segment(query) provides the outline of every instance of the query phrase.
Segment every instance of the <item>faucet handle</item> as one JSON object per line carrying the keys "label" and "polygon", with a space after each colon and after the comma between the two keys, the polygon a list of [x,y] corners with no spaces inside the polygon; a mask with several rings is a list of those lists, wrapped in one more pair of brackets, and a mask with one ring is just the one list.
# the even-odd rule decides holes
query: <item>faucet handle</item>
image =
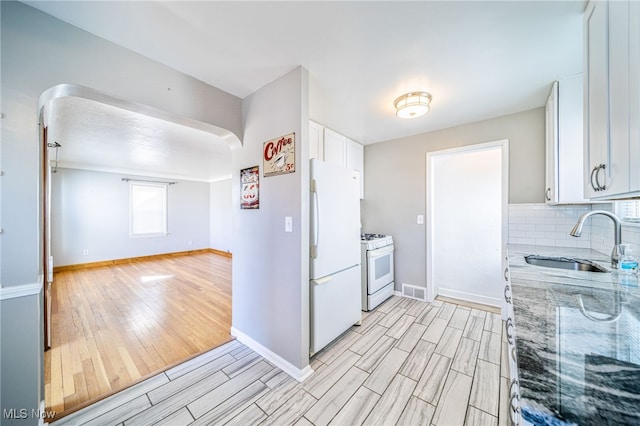
{"label": "faucet handle", "polygon": [[611,257],[611,266],[614,268],[618,268],[620,260],[623,257],[625,244],[615,244],[612,250]]}

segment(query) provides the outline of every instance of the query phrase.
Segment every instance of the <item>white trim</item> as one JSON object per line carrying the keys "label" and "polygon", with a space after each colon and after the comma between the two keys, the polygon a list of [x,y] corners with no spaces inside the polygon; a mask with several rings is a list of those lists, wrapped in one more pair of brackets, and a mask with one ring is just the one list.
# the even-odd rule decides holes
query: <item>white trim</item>
{"label": "white trim", "polygon": [[501,223],[502,233],[502,251],[501,258],[505,259],[507,249],[509,202],[509,139],[503,139],[494,141],[469,145],[461,147],[430,152],[426,152],[426,197],[425,199],[427,208],[425,224],[426,258],[425,272],[426,280],[426,301],[431,303],[438,294],[446,295],[440,291],[440,287],[436,293],[433,277],[433,228],[434,226],[431,209],[434,204],[434,198],[432,185],[434,172],[432,164],[434,158],[438,156],[486,150],[496,148],[501,148],[502,184],[502,219]]}
{"label": "white trim", "polygon": [[394,293],[392,293],[396,296],[401,297],[405,297],[403,296],[401,291],[394,290]]}
{"label": "white trim", "polygon": [[131,175],[143,176],[148,178],[163,179],[208,183],[215,182],[221,180],[230,180],[231,176],[224,176],[216,178],[211,178],[203,176],[196,176],[171,173],[157,173],[153,171],[142,171],[129,168],[111,167],[106,167],[89,165],[85,165],[80,163],[74,162],[59,161],[58,165],[58,169],[68,169],[110,173],[114,174]]}
{"label": "white trim", "polygon": [[0,300],[6,300],[18,298],[27,296],[38,295],[43,289],[43,283],[34,283],[32,284],[27,284],[16,286],[4,287],[0,287]]}
{"label": "white trim", "polygon": [[459,300],[482,304],[499,308],[502,308],[503,303],[502,299],[498,298],[489,297],[471,293],[463,292],[452,289],[444,288],[440,287],[438,290],[438,295],[441,296]]}
{"label": "white trim", "polygon": [[[507,139],[502,142],[502,183],[503,181],[502,194],[503,201],[502,206],[502,250],[501,257],[502,261],[501,266],[501,271],[508,270],[508,248],[507,248],[509,236],[509,178],[510,174],[509,167],[509,140]],[[501,297],[500,299],[499,306],[501,305],[502,319],[506,321],[507,317],[507,304],[505,298]],[[505,293],[501,293],[502,297]]]}
{"label": "white trim", "polygon": [[49,422],[54,416],[55,416],[56,412],[52,410],[46,410],[45,401],[46,400],[42,400],[40,405],[39,418],[38,426],[43,426],[53,424]]}
{"label": "white trim", "polygon": [[[626,221],[621,219],[622,226],[625,227],[640,228],[640,223],[638,222],[634,222]],[[634,231],[637,232],[637,230]]]}
{"label": "white trim", "polygon": [[42,426],[47,425],[50,423],[46,422],[44,417],[46,417],[45,412],[45,400],[41,400],[39,411],[40,416],[39,417],[38,426]]}
{"label": "white trim", "polygon": [[230,334],[235,337],[242,343],[295,379],[299,382],[302,382],[311,376],[314,371],[309,365],[303,369],[299,369],[283,358],[242,332],[232,326]]}

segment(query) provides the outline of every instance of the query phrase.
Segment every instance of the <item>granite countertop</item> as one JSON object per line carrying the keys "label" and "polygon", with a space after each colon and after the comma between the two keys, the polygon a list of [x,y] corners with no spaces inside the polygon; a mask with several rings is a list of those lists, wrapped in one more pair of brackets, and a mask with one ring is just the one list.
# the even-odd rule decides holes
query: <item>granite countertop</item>
{"label": "granite countertop", "polygon": [[631,279],[609,272],[605,273],[573,271],[529,265],[524,261],[524,255],[533,254],[548,256],[574,257],[593,261],[611,270],[609,256],[587,249],[562,248],[538,246],[509,245],[509,268],[514,312],[521,408],[523,418],[534,424],[562,424],[597,425],[640,424],[640,291],[637,278]]}

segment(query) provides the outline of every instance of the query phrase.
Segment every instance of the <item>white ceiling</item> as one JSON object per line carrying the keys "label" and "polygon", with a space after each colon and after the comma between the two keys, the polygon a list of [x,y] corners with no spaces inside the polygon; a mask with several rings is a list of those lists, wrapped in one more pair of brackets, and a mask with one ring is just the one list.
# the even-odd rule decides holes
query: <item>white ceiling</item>
{"label": "white ceiling", "polygon": [[[130,111],[103,103],[78,97],[55,98],[47,107],[48,143],[58,142],[61,146],[58,151],[58,167],[82,169],[183,180],[214,181],[231,178],[231,148],[222,138],[205,131]],[[55,151],[49,150],[50,159],[55,161]]]}
{"label": "white ceiling", "polygon": [[[553,80],[582,71],[582,18],[585,2],[581,1],[425,1],[277,2],[161,1],[127,2],[75,1],[25,1],[30,5],[63,20],[242,98],[300,65],[309,70],[311,86],[310,118],[365,144],[403,137],[543,106]],[[426,90],[433,95],[432,110],[427,116],[412,120],[402,120],[394,116],[393,100],[404,92]]]}

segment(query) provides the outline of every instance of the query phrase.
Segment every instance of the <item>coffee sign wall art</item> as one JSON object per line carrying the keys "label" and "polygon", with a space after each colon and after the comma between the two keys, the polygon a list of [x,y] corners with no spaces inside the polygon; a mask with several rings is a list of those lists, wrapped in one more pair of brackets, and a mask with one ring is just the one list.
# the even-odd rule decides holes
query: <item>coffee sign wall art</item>
{"label": "coffee sign wall art", "polygon": [[264,177],[268,177],[295,172],[295,132],[287,135],[265,142],[263,148],[263,161]]}

